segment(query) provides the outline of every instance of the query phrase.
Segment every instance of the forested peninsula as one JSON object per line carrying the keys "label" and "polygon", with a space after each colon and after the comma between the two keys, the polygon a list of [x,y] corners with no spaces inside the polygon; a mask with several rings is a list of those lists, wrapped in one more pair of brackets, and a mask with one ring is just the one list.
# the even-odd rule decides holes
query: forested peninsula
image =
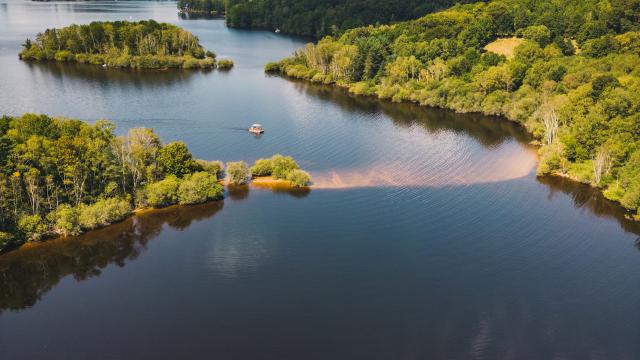
{"label": "forested peninsula", "polygon": [[146,128],[132,128],[125,136],[116,136],[114,123],[102,119],[91,124],[78,120],[63,118],[53,118],[45,115],[26,114],[16,117],[4,116],[0,118],[0,251],[30,241],[56,236],[74,235],[120,221],[131,215],[135,209],[197,204],[224,198],[224,189],[220,180],[227,174],[227,183],[239,185],[251,181],[253,169],[255,176],[269,176],[286,181],[294,187],[306,187],[312,180],[291,157],[276,155],[269,159],[259,159],[252,169],[243,162],[231,162],[224,166],[222,162],[195,159],[185,144],[179,141],[163,144],[153,130]]}
{"label": "forested peninsula", "polygon": [[523,125],[533,134],[541,146],[538,173],[560,175],[601,188],[607,198],[618,201],[628,209],[638,210],[640,203],[640,0],[569,0],[560,2],[547,0],[494,0],[486,3],[460,5],[410,21],[389,25],[355,28],[338,37],[325,37],[317,45],[309,44],[291,57],[276,63],[267,64],[265,70],[315,82],[346,87],[353,94],[374,96],[399,102],[408,101],[427,106],[447,108],[462,112],[475,112],[506,117]]}
{"label": "forested peninsula", "polygon": [[[418,0],[227,0],[226,20],[228,26],[238,28],[279,30],[285,33],[305,36],[320,37],[327,35],[334,35],[348,29],[371,24],[383,24],[398,21],[414,19],[431,12],[451,6],[457,3],[468,3],[470,0],[432,0],[428,1]],[[221,0],[208,0],[217,2]]]}
{"label": "forested peninsula", "polygon": [[36,36],[35,40],[27,39],[19,56],[22,60],[34,60],[38,61],[49,60],[84,63],[120,68],[151,69],[182,68],[186,69],[197,68],[214,68],[216,64],[216,55],[211,51],[207,51],[201,46],[197,37],[191,33],[175,25],[148,20],[136,22],[121,21],[107,22],[92,22],[87,25],[72,25],[58,29],[48,29]]}

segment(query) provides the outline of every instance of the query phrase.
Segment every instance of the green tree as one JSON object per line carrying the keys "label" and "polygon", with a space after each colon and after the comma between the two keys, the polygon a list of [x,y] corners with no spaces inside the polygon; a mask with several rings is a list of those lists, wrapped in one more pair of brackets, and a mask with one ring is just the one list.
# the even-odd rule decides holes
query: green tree
{"label": "green tree", "polygon": [[228,162],[226,168],[226,173],[230,184],[238,185],[241,184],[245,184],[251,176],[251,173],[247,165],[244,162],[241,161],[237,162]]}
{"label": "green tree", "polygon": [[216,178],[214,175],[204,172],[198,172],[191,175],[187,175],[180,184],[178,192],[179,202],[181,205],[196,204],[203,203],[207,201],[220,199],[223,197],[224,191],[223,187],[218,183]]}
{"label": "green tree", "polygon": [[174,175],[178,177],[182,177],[187,174],[191,173],[196,165],[192,155],[188,149],[185,143],[181,141],[171,142],[160,149],[158,159],[158,163],[163,172],[168,175]]}

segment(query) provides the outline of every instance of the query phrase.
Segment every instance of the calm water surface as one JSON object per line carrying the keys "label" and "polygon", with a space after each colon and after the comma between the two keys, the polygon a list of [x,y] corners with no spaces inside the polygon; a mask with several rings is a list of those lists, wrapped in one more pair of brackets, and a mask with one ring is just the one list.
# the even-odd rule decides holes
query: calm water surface
{"label": "calm water surface", "polygon": [[[263,75],[263,63],[285,57],[306,41],[265,32],[228,30],[222,20],[182,20],[177,16],[174,2],[33,2],[0,0],[0,112],[15,115],[30,111],[93,120],[105,117],[116,122],[121,133],[138,126],[153,127],[165,141],[184,140],[199,158],[250,161],[278,152],[293,155],[315,178],[316,188],[306,193],[234,188],[224,202],[152,212],[76,238],[38,244],[0,256],[0,359],[144,359],[211,358],[230,359],[639,359],[640,351],[640,252],[635,244],[640,226],[624,219],[625,213],[590,189],[561,179],[535,179],[535,151],[527,145],[529,138],[515,125],[496,119],[355,98],[338,90]],[[99,20],[148,19],[177,23],[198,35],[205,47],[237,62],[233,71],[113,71],[91,66],[28,63],[17,60],[20,43],[45,28]],[[256,139],[242,129],[254,122],[264,123],[267,133]]]}

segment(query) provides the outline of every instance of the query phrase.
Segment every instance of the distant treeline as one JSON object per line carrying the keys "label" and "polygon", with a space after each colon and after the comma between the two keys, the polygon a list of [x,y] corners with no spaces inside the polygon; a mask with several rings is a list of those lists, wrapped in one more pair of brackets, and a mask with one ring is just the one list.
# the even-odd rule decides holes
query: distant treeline
{"label": "distant treeline", "polygon": [[226,17],[228,26],[239,28],[280,30],[285,33],[318,37],[335,34],[354,27],[377,23],[381,24],[404,20],[413,19],[433,11],[458,3],[470,2],[466,0],[317,0],[226,0]]}
{"label": "distant treeline", "polygon": [[92,22],[87,25],[73,25],[58,29],[49,29],[37,35],[35,40],[27,39],[19,55],[21,59],[36,60],[50,60],[87,63],[112,67],[135,68],[215,68],[215,53],[204,50],[196,36],[174,25],[149,20],[136,22],[121,21],[109,22]]}
{"label": "distant treeline", "polygon": [[[494,0],[489,2],[461,5],[414,20],[391,25],[360,27],[348,31],[339,37],[326,37],[316,45],[310,44],[282,62],[268,64],[265,69],[316,82],[344,86],[351,92],[396,101],[411,101],[424,105],[503,116],[523,124],[541,144],[540,174],[559,174],[602,188],[607,198],[619,201],[630,210],[640,208],[640,0]],[[510,37],[505,43],[495,40]]]}
{"label": "distant treeline", "polygon": [[182,11],[188,13],[207,15],[215,16],[219,15],[223,15],[225,12],[225,0],[179,0],[177,3],[178,8]]}

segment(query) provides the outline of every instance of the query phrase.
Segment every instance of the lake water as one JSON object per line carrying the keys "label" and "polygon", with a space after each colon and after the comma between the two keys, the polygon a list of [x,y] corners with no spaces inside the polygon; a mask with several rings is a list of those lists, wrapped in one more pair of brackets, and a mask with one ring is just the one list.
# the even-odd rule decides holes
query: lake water
{"label": "lake water", "polygon": [[[170,359],[191,358],[248,359],[640,359],[640,253],[637,243],[640,226],[625,219],[625,212],[590,189],[563,179],[535,178],[535,151],[520,128],[500,119],[442,111],[349,96],[345,91],[264,75],[263,64],[287,56],[307,41],[269,33],[226,29],[222,20],[182,20],[176,13],[175,2],[38,2],[0,0],[0,113],[17,115],[28,111],[93,120],[106,117],[117,123],[120,134],[137,126],[153,127],[165,141],[184,140],[199,158],[250,161],[277,153],[292,155],[315,177],[315,188],[309,191],[234,189],[223,202],[167,209],[142,215],[80,237],[37,244],[0,256],[0,359]],[[175,23],[197,34],[205,47],[237,63],[232,71],[119,71],[90,66],[25,63],[16,58],[22,41],[45,29],[93,20],[150,19]],[[263,137],[252,137],[243,129],[257,121],[267,128]]]}

